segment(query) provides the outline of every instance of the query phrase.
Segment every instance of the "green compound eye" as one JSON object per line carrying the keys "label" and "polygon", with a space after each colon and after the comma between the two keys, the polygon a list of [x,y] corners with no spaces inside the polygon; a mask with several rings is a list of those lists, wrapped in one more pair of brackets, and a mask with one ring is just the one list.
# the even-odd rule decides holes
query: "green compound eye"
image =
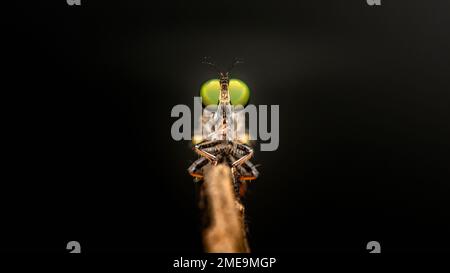
{"label": "green compound eye", "polygon": [[241,105],[245,107],[247,104],[249,100],[250,96],[250,91],[248,86],[242,81],[238,79],[231,79],[229,84],[229,88],[231,104],[234,105]]}
{"label": "green compound eye", "polygon": [[[242,81],[238,79],[230,79],[229,84],[230,99],[232,105],[241,105],[245,107],[249,101],[250,95],[250,91],[247,85]],[[202,97],[202,101],[205,106],[212,105],[217,105],[219,101],[220,84],[218,79],[212,79],[202,84],[200,91],[200,96]]]}

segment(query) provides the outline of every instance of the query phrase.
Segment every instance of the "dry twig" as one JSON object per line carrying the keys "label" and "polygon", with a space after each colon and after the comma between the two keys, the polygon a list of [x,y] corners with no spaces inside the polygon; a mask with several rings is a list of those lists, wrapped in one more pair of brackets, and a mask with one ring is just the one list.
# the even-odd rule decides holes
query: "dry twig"
{"label": "dry twig", "polygon": [[244,220],[244,208],[241,202],[236,199],[233,187],[231,172],[229,167],[225,165],[219,165],[217,166],[211,166],[205,170],[205,180],[200,189],[200,206],[205,217],[206,223],[203,232],[203,243],[206,252],[219,253],[248,253],[250,252],[246,236]]}

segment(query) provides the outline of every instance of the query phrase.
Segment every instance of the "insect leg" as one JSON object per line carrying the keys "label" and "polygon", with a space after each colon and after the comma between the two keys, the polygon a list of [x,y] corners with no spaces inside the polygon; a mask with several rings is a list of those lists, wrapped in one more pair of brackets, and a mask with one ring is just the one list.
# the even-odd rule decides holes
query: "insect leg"
{"label": "insect leg", "polygon": [[218,158],[209,152],[205,151],[205,149],[212,146],[217,144],[220,141],[206,141],[208,142],[201,143],[194,146],[194,151],[201,156],[205,157],[206,158],[210,161],[216,163]]}
{"label": "insect leg", "polygon": [[238,144],[237,143],[236,148],[241,150],[244,151],[245,155],[241,157],[237,160],[232,163],[232,167],[234,167],[242,164],[251,158],[253,154],[253,149],[246,145],[242,144]]}
{"label": "insect leg", "polygon": [[194,177],[200,179],[204,178],[203,177],[203,174],[201,170],[201,168],[207,164],[208,162],[208,161],[205,157],[201,157],[195,161],[188,169],[189,174]]}
{"label": "insect leg", "polygon": [[246,161],[245,164],[250,170],[251,171],[246,173],[248,174],[240,176],[240,178],[239,178],[241,181],[254,180],[259,176],[259,173],[255,166],[250,161]]}

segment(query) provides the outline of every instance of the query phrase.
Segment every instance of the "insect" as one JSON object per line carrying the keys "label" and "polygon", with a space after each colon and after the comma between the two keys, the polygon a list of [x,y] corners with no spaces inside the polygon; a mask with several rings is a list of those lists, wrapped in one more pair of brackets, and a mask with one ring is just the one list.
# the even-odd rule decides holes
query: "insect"
{"label": "insect", "polygon": [[234,137],[232,129],[233,129],[232,106],[229,87],[230,83],[230,72],[234,66],[243,62],[239,59],[235,59],[230,68],[225,72],[220,71],[215,64],[205,57],[203,63],[211,66],[218,72],[220,88],[217,109],[214,115],[216,123],[212,133],[205,140],[193,146],[193,150],[200,156],[188,169],[189,174],[199,181],[203,179],[203,168],[209,165],[225,164],[230,167],[233,178],[233,184],[237,196],[243,196],[245,189],[244,181],[257,179],[259,172],[250,160],[254,153],[252,148]]}

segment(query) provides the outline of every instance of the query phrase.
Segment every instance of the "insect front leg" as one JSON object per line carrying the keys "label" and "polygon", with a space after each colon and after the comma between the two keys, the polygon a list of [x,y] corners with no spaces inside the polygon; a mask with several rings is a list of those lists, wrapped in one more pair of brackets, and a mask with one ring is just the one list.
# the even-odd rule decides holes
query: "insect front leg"
{"label": "insect front leg", "polygon": [[232,163],[232,167],[238,166],[244,163],[251,158],[254,152],[253,153],[253,149],[246,145],[242,144],[236,144],[236,149],[234,153],[237,155],[239,150],[243,151],[245,154],[237,160]]}
{"label": "insect front leg", "polygon": [[217,157],[211,153],[205,150],[219,143],[221,141],[206,141],[208,142],[201,143],[194,146],[194,151],[201,156],[205,157],[206,158],[215,165],[217,164]]}

